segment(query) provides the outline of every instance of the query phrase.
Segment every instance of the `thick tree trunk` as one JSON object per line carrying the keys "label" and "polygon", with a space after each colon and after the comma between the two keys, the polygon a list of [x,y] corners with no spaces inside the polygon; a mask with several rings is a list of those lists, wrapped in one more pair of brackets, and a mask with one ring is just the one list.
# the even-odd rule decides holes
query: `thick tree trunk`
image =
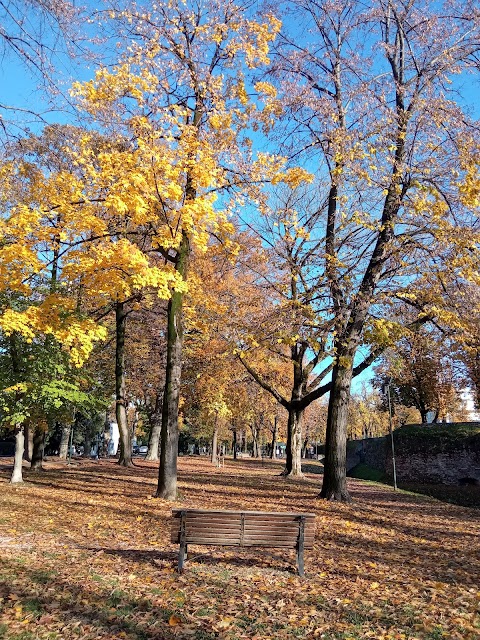
{"label": "thick tree trunk", "polygon": [[72,425],[62,425],[61,439],[59,449],[59,459],[66,460],[68,456],[68,452],[70,436],[71,433]]}
{"label": "thick tree trunk", "polygon": [[116,306],[116,355],[115,374],[116,396],[116,418],[119,430],[120,440],[120,454],[118,464],[127,467],[133,466],[132,455],[132,444],[131,433],[128,425],[126,407],[125,382],[125,342],[126,322],[127,316],[124,302],[117,301]]}
{"label": "thick tree trunk", "polygon": [[[167,316],[167,351],[166,376],[163,401],[159,475],[156,496],[167,500],[175,500],[177,492],[178,425],[178,418],[182,365],[183,331],[183,323],[182,310],[184,293],[180,291],[174,291],[168,305]],[[188,236],[184,233],[180,244],[176,268],[177,272],[186,280],[190,248]]]}
{"label": "thick tree trunk", "polygon": [[218,461],[218,427],[216,424],[215,427],[212,440],[212,447],[211,462],[216,465]]}
{"label": "thick tree trunk", "polygon": [[287,432],[286,463],[286,467],[282,473],[286,476],[294,476],[298,477],[302,476],[301,463],[302,429],[303,416],[304,410],[298,410],[290,408],[288,417]]}
{"label": "thick tree trunk", "polygon": [[346,483],[346,453],[347,431],[348,411],[352,373],[351,366],[343,367],[336,363],[332,375],[332,387],[329,401],[327,423],[323,482],[320,497],[329,500],[336,500],[346,502],[351,500]]}
{"label": "thick tree trunk", "polygon": [[35,430],[33,436],[33,449],[31,459],[31,468],[34,470],[41,470],[43,467],[43,458],[45,438],[45,432],[42,430]]}
{"label": "thick tree trunk", "polygon": [[23,483],[23,471],[22,467],[25,441],[23,428],[19,428],[16,432],[15,437],[15,448],[14,465],[10,483]]}
{"label": "thick tree trunk", "polygon": [[153,413],[148,415],[151,429],[148,446],[148,450],[145,459],[151,461],[159,461],[160,451],[160,442],[162,421],[161,419],[162,395],[159,391],[156,396],[155,403],[155,407]]}

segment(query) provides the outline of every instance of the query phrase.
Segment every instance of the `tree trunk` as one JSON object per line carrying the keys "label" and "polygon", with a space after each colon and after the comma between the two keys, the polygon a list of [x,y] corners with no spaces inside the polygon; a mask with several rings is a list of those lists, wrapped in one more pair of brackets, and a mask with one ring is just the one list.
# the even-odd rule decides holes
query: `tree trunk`
{"label": "tree trunk", "polygon": [[33,431],[30,426],[26,425],[24,428],[24,459],[30,463],[33,451]]}
{"label": "tree trunk", "polygon": [[257,458],[261,457],[260,456],[259,447],[259,431],[256,425],[251,425],[252,439],[252,457]]}
{"label": "tree trunk", "polygon": [[158,392],[156,396],[155,401],[155,405],[153,413],[149,413],[149,421],[151,429],[148,446],[148,450],[145,459],[151,461],[159,461],[160,449],[161,425],[162,427],[161,417],[162,397],[162,393]]}
{"label": "tree trunk", "polygon": [[23,471],[22,466],[24,451],[24,447],[25,441],[24,432],[22,427],[17,429],[15,436],[15,448],[14,465],[10,483],[23,483]]}
{"label": "tree trunk", "polygon": [[152,418],[151,426],[151,430],[147,453],[144,460],[155,461],[159,461],[159,454],[161,431],[162,423],[161,419],[161,415],[155,414]]}
{"label": "tree trunk", "polygon": [[217,450],[218,448],[218,427],[216,424],[215,427],[212,440],[212,449],[211,462],[216,465],[218,460]]}
{"label": "tree trunk", "polygon": [[428,410],[426,409],[420,409],[421,419],[421,423],[423,424],[427,424],[428,422],[428,418],[427,413],[428,415]]}
{"label": "tree trunk", "polygon": [[290,408],[288,416],[287,433],[286,462],[286,466],[282,474],[286,476],[294,476],[298,477],[302,476],[301,464],[302,430],[303,415],[304,410],[298,410]]}
{"label": "tree trunk", "polygon": [[309,440],[308,437],[306,437],[303,443],[302,448],[302,458],[305,459],[306,457],[307,452],[307,448]]}
{"label": "tree trunk", "polygon": [[270,458],[275,460],[276,456],[276,444],[278,427],[277,424],[277,416],[275,416],[274,419],[274,427],[272,433],[271,449]]}
{"label": "tree trunk", "polygon": [[68,452],[70,436],[72,427],[72,425],[62,425],[61,439],[59,449],[59,459],[66,460],[68,456]]}
{"label": "tree trunk", "polygon": [[232,446],[233,452],[233,459],[236,460],[237,460],[237,431],[235,430],[233,430],[233,442]]}
{"label": "tree trunk", "polygon": [[31,459],[31,468],[34,470],[41,470],[43,467],[43,458],[45,438],[45,432],[42,430],[35,430],[33,436],[33,449]]}
{"label": "tree trunk", "polygon": [[119,430],[120,440],[120,454],[118,464],[127,467],[133,466],[132,455],[132,446],[131,433],[128,425],[126,408],[125,385],[125,342],[126,322],[127,316],[124,302],[117,301],[116,306],[116,352],[115,375],[116,397],[116,418]]}
{"label": "tree trunk", "polygon": [[89,424],[86,429],[84,443],[84,447],[82,457],[85,458],[90,458],[90,456],[92,448],[92,434],[90,430],[90,424]]}
{"label": "tree trunk", "polygon": [[345,367],[335,364],[332,375],[332,387],[329,400],[327,422],[323,482],[320,497],[329,500],[336,500],[346,502],[351,500],[346,483],[346,451],[348,412],[352,374],[352,366]]}
{"label": "tree trunk", "polygon": [[[163,399],[159,476],[156,497],[175,501],[177,492],[178,425],[178,415],[182,366],[183,330],[182,310],[184,293],[180,291],[174,291],[168,304],[167,317],[167,358],[165,375],[166,375]],[[183,233],[176,264],[176,270],[186,280],[190,248],[188,236]]]}

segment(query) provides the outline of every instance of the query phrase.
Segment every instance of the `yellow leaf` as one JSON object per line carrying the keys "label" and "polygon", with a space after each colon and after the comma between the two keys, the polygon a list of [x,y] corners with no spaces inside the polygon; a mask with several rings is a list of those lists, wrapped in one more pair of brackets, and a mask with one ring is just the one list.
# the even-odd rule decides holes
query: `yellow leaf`
{"label": "yellow leaf", "polygon": [[168,624],[171,626],[176,626],[182,623],[182,622],[181,618],[173,614],[172,614],[169,619]]}
{"label": "yellow leaf", "polygon": [[233,618],[225,617],[220,620],[220,622],[218,622],[216,626],[219,628],[224,629],[228,628],[231,624],[233,620]]}

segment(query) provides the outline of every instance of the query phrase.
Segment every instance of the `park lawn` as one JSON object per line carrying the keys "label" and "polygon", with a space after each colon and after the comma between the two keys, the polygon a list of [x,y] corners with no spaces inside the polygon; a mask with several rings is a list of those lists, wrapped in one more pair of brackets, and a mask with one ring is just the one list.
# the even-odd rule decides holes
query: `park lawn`
{"label": "park lawn", "polygon": [[[38,474],[27,472],[24,486],[8,485],[9,470],[5,460],[0,466],[0,637],[6,640],[124,638],[128,640],[214,640],[320,638],[327,640],[390,639],[394,640],[480,639],[479,599],[480,579],[479,545],[480,511],[442,503],[359,480],[348,480],[355,501],[349,505],[318,501],[319,476],[308,475],[305,480],[289,481],[278,476],[279,464],[249,460],[227,461],[224,468],[215,468],[204,458],[180,458],[179,467],[180,499],[174,504],[152,498],[156,479],[156,465],[141,460],[134,469],[124,470],[111,461],[76,461],[71,467],[52,461]],[[184,575],[179,576],[175,569],[177,547],[169,542],[169,517],[172,507],[316,512],[317,535],[314,551],[306,551],[306,580],[295,576],[295,551],[193,547]]]}

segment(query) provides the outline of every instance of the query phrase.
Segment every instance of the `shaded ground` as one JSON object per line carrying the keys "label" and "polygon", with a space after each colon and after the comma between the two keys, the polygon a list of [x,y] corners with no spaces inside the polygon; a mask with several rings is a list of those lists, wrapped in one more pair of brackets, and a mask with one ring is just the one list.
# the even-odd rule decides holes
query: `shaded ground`
{"label": "shaded ground", "polygon": [[439,500],[463,506],[480,509],[480,485],[474,486],[467,486],[436,484],[402,483],[400,488],[410,491],[433,497]]}
{"label": "shaded ground", "polygon": [[[84,461],[68,466],[50,462],[43,473],[27,474],[24,486],[9,486],[7,460],[0,460],[0,638],[7,640],[55,640],[64,638],[150,640],[195,639],[253,640],[307,638],[358,640],[366,638],[397,640],[479,639],[480,629],[478,613],[480,576],[479,541],[479,512],[356,480],[348,481],[355,500],[350,506],[318,501],[319,476],[293,482],[279,477],[277,465],[267,462],[227,461],[224,468],[213,468],[206,459],[180,458],[180,501],[173,504],[151,498],[156,481],[156,465],[140,460],[135,470],[123,470],[110,461]],[[176,547],[170,544],[168,519],[172,507],[312,511],[316,513],[317,538],[314,550],[306,553],[306,580],[295,576],[295,552],[196,547],[182,577],[175,574]]]}

